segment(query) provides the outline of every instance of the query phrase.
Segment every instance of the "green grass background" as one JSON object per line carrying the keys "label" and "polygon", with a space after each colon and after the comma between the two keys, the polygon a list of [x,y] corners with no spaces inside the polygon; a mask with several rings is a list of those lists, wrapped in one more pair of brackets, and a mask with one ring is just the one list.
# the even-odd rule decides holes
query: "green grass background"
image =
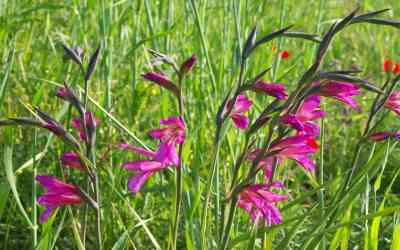
{"label": "green grass background", "polygon": [[[384,17],[400,19],[400,0],[339,1],[243,0],[221,1],[216,0],[52,1],[2,0],[0,6],[0,117],[30,116],[23,104],[30,104],[52,114],[67,125],[70,112],[65,104],[55,97],[56,85],[66,80],[74,87],[83,84],[75,64],[63,61],[62,43],[81,46],[86,51],[86,60],[100,43],[103,47],[101,59],[91,82],[90,95],[96,103],[89,103],[101,121],[98,137],[98,155],[105,170],[102,174],[103,218],[104,249],[155,249],[157,244],[164,250],[168,245],[174,198],[174,176],[172,171],[166,171],[153,177],[141,193],[133,197],[126,189],[128,173],[120,167],[123,162],[136,157],[113,147],[119,142],[126,141],[137,145],[136,137],[150,147],[157,146],[146,134],[149,129],[158,126],[159,118],[177,114],[177,108],[170,94],[142,80],[140,74],[150,69],[151,56],[145,49],[152,48],[182,61],[195,52],[199,60],[185,83],[186,113],[189,134],[184,149],[184,190],[183,213],[178,249],[199,249],[199,243],[202,196],[210,170],[216,110],[226,93],[238,78],[239,51],[251,28],[257,24],[262,35],[293,23],[293,30],[322,34],[334,20],[342,17],[359,5],[361,13],[391,7]],[[324,175],[310,176],[290,162],[277,173],[285,182],[290,197],[283,210],[284,225],[273,228],[260,228],[255,232],[247,215],[240,210],[237,214],[232,234],[232,249],[281,249],[400,249],[394,243],[400,241],[399,216],[400,207],[398,174],[400,159],[398,149],[393,141],[367,145],[362,154],[362,169],[366,169],[355,186],[354,192],[343,198],[340,211],[329,226],[321,228],[330,209],[331,199],[349,168],[355,145],[366,121],[366,112],[357,113],[336,102],[325,100],[323,105],[330,113],[324,120],[323,136],[320,141],[321,151],[316,158]],[[34,243],[40,249],[77,249],[70,215],[79,213],[85,208],[59,209],[54,220],[38,227],[36,217],[43,209],[35,206],[34,199],[43,191],[32,182],[35,174],[61,174],[58,158],[67,148],[46,131],[22,127],[0,129],[1,164],[0,179],[0,249],[30,249]],[[385,57],[400,61],[399,29],[362,24],[352,26],[340,34],[334,41],[322,68],[327,70],[359,68],[362,76],[379,85],[383,84],[382,62]],[[278,53],[273,49],[290,51],[290,57],[279,62],[276,70],[267,75],[266,80],[282,82],[291,90],[312,61],[315,46],[312,42],[285,38],[258,48],[249,62],[247,76],[251,77],[276,62]],[[241,133],[231,128],[224,139],[219,165],[219,180],[222,187],[229,181],[231,167],[242,141]],[[391,114],[381,129],[399,129],[399,119]],[[251,118],[266,104],[265,98],[252,96],[255,103]],[[87,242],[88,249],[94,249],[94,224],[89,224]],[[364,92],[358,98],[365,112],[373,96]],[[209,234],[209,245],[215,245],[216,236]],[[83,180],[81,174],[70,170],[76,180]],[[215,212],[212,206],[209,226],[213,228],[212,219]],[[259,236],[252,247],[249,238]],[[38,159],[29,161],[35,154]]]}

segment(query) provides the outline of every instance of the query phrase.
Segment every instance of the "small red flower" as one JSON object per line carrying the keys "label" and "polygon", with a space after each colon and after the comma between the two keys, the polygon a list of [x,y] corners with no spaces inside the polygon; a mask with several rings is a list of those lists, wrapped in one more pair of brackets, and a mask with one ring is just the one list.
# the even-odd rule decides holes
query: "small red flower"
{"label": "small red flower", "polygon": [[396,63],[393,68],[392,72],[395,74],[399,74],[400,72],[400,63]]}
{"label": "small red flower", "polygon": [[393,69],[393,62],[391,60],[387,59],[385,59],[383,63],[383,66],[384,72],[391,72]]}
{"label": "small red flower", "polygon": [[289,56],[289,52],[287,50],[283,50],[285,51],[282,51],[280,55],[282,59],[288,58]]}

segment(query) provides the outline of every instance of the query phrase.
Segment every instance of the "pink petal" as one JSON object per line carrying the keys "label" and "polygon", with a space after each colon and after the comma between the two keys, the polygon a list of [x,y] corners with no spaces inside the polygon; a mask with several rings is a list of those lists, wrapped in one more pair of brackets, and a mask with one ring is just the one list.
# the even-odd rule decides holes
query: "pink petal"
{"label": "pink petal", "polygon": [[179,157],[176,151],[175,145],[174,144],[170,142],[165,142],[167,143],[162,143],[160,144],[156,153],[156,155],[155,160],[163,164],[179,166],[179,161],[180,163]]}
{"label": "pink petal", "polygon": [[123,164],[123,167],[126,169],[131,170],[150,171],[156,171],[162,169],[163,167],[161,163],[157,161],[135,161],[131,162],[127,162]]}
{"label": "pink petal", "polygon": [[143,185],[147,180],[150,176],[152,176],[154,172],[148,171],[150,172],[141,172],[134,176],[129,179],[128,183],[128,187],[131,192],[135,193],[139,192],[139,191]]}
{"label": "pink petal", "polygon": [[123,143],[118,145],[118,147],[122,149],[131,151],[138,154],[151,158],[154,158],[156,154],[153,151],[149,150],[143,148],[130,145],[126,143]]}
{"label": "pink petal", "polygon": [[241,113],[245,112],[250,109],[251,105],[252,107],[252,102],[244,95],[240,95],[238,96],[237,96],[235,104],[233,110],[233,112],[237,113]]}
{"label": "pink petal", "polygon": [[234,113],[235,114],[231,114],[230,118],[231,117],[235,126],[236,127],[243,130],[247,128],[249,124],[249,119],[245,116],[240,114]]}

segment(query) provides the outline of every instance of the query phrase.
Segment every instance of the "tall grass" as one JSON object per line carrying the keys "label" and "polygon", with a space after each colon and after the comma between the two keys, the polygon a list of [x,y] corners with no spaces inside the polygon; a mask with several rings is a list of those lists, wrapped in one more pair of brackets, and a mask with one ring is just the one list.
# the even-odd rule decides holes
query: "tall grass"
{"label": "tall grass", "polygon": [[[247,35],[255,24],[261,32],[266,34],[293,23],[295,30],[321,34],[337,19],[346,15],[359,4],[361,13],[388,7],[392,9],[383,17],[399,19],[400,5],[399,1],[297,1],[245,0],[225,1],[197,0],[73,1],[69,2],[9,0],[0,3],[0,59],[0,118],[30,116],[27,106],[38,106],[52,114],[67,127],[72,113],[67,106],[53,96],[57,88],[65,79],[84,96],[84,87],[77,65],[63,60],[62,44],[77,45],[85,49],[87,58],[101,44],[101,58],[91,78],[87,97],[88,105],[101,120],[97,135],[97,162],[101,168],[102,222],[103,249],[166,249],[173,246],[173,216],[176,199],[175,177],[173,171],[165,171],[154,176],[135,197],[127,190],[126,181],[129,175],[121,167],[122,163],[134,156],[118,150],[115,145],[123,141],[153,149],[157,146],[145,133],[149,128],[156,127],[160,118],[177,113],[177,105],[169,93],[144,82],[139,75],[151,68],[151,56],[147,49],[153,49],[183,60],[195,52],[200,60],[185,80],[185,113],[188,135],[182,151],[182,196],[176,249],[215,249],[220,242],[216,233],[222,230],[219,220],[223,196],[229,190],[236,158],[246,143],[237,130],[230,127],[221,130],[221,139],[215,142],[215,115],[224,96],[238,80],[241,62],[240,55]],[[283,224],[270,227],[255,227],[247,214],[237,209],[230,233],[229,249],[398,249],[400,236],[399,223],[399,150],[395,141],[365,144],[359,153],[357,168],[350,180],[346,181],[360,136],[368,117],[367,111],[373,100],[373,94],[368,93],[358,97],[364,112],[358,113],[325,99],[323,106],[330,115],[322,120],[319,152],[316,158],[318,168],[315,175],[308,174],[288,163],[275,174],[284,179],[289,200],[282,205]],[[33,180],[38,174],[53,173],[58,176],[74,173],[60,169],[59,157],[65,150],[63,144],[47,131],[17,127],[1,127],[0,132],[1,163],[0,180],[0,249],[96,249],[96,228],[94,214],[85,211],[85,206],[58,209],[56,216],[43,225],[38,225],[37,216],[43,210],[35,201],[42,191]],[[382,87],[385,80],[381,65],[384,57],[399,61],[398,29],[363,24],[351,26],[336,38],[327,53],[323,67],[330,70],[360,68],[363,76]],[[293,90],[302,73],[311,65],[317,47],[313,43],[295,39],[281,38],[258,49],[246,66],[246,77],[250,78],[270,66],[266,79],[285,83],[289,90]],[[398,130],[398,118],[390,114],[379,128]],[[258,97],[253,99],[255,111],[262,111],[265,99]],[[288,59],[281,61],[277,55],[282,49],[291,52]],[[80,222],[85,213],[87,226]],[[267,129],[260,137],[267,138]],[[342,192],[346,182],[351,184]]]}

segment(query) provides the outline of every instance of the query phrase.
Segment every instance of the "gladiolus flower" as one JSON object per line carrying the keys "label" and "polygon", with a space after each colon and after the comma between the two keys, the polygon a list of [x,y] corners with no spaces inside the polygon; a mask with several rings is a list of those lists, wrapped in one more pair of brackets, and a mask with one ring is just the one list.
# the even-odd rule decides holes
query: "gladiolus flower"
{"label": "gladiolus flower", "polygon": [[167,76],[162,73],[156,72],[149,72],[142,75],[143,78],[152,82],[162,87],[167,89],[173,93],[178,97],[179,97],[179,92],[178,88]]}
{"label": "gladiolus flower", "polygon": [[185,125],[183,120],[182,117],[178,116],[172,116],[165,119],[161,119],[160,121],[160,125],[162,126],[166,126],[165,128],[155,129],[149,131],[149,135],[154,138],[158,139],[162,142],[170,142],[175,145],[176,144],[181,144],[184,142],[185,138]]}
{"label": "gladiolus flower", "polygon": [[325,84],[320,87],[319,94],[326,97],[331,97],[341,102],[346,104],[355,109],[358,109],[358,105],[356,101],[352,97],[360,94],[359,86],[355,85],[351,83],[345,82],[344,82],[331,81],[326,84]]}
{"label": "gladiolus flower", "polygon": [[236,127],[240,129],[245,129],[248,127],[249,121],[248,117],[246,117],[243,113],[249,110],[252,105],[252,102],[244,95],[238,95],[235,103],[232,108],[232,100],[228,102],[227,107],[227,109],[233,108],[229,116],[232,120],[235,126]]}
{"label": "gladiolus flower", "polygon": [[168,167],[172,165],[179,166],[179,157],[174,146],[169,142],[159,144],[157,152],[138,147],[127,145],[129,144],[120,144],[119,148],[129,150],[143,156],[150,158],[150,160],[141,160],[129,162],[124,163],[123,166],[125,169],[135,171],[136,175],[130,178],[128,182],[128,186],[129,190],[133,193],[137,193],[141,188],[148,178],[155,174],[155,173]]}
{"label": "gladiolus flower", "polygon": [[383,68],[384,72],[391,72],[393,68],[393,62],[391,60],[387,59],[385,59],[383,63]]}
{"label": "gladiolus flower", "polygon": [[73,152],[65,152],[60,158],[61,163],[63,166],[78,169],[84,171],[86,170],[79,157],[77,153]]}
{"label": "gladiolus flower", "polygon": [[287,94],[285,91],[285,87],[283,84],[275,83],[268,83],[262,80],[258,80],[250,89],[256,92],[261,92],[274,97],[280,100],[286,99],[288,95]]}
{"label": "gladiolus flower", "polygon": [[370,139],[377,142],[380,141],[385,140],[392,137],[393,138],[400,139],[400,132],[390,132],[384,131],[386,132],[377,132],[370,135],[369,138]]}
{"label": "gladiolus flower", "polygon": [[400,115],[400,91],[396,91],[392,93],[386,101],[384,105],[387,108],[391,110],[397,114],[398,115]]}
{"label": "gladiolus flower", "polygon": [[193,55],[184,62],[182,64],[180,68],[181,75],[182,74],[184,74],[189,72],[192,68],[195,63],[196,63],[197,59],[196,55],[193,54]]}
{"label": "gladiolus flower", "polygon": [[[97,126],[100,122],[100,120],[96,118],[94,118],[92,113],[90,112],[86,112],[85,115],[86,128],[90,134],[91,131],[94,131]],[[79,118],[74,118],[73,120],[72,118],[71,124],[74,128],[78,130],[81,140],[87,141],[87,136],[81,119]]]}
{"label": "gladiolus flower", "polygon": [[289,52],[287,50],[283,50],[285,51],[282,51],[280,55],[282,59],[288,58],[289,56]]}
{"label": "gladiolus flower", "polygon": [[320,107],[320,97],[316,95],[313,95],[306,98],[303,103],[298,110],[296,114],[287,114],[281,117],[280,121],[284,124],[289,125],[295,129],[301,134],[303,134],[311,136],[315,136],[319,135],[320,130],[318,125],[313,121],[321,118],[326,114]]}
{"label": "gladiolus flower", "polygon": [[45,206],[46,210],[41,214],[39,219],[40,223],[44,223],[54,211],[58,207],[66,205],[81,204],[83,201],[81,197],[77,187],[73,185],[65,183],[55,177],[51,176],[37,176],[36,179],[47,191],[46,193],[38,197],[38,203]]}
{"label": "gladiolus flower", "polygon": [[[297,135],[282,139],[279,141],[271,145],[269,152],[270,156],[260,161],[259,164],[263,167],[264,173],[266,177],[270,177],[272,164],[275,157],[278,165],[286,159],[290,159],[295,161],[307,171],[314,171],[315,167],[315,162],[309,158],[313,154],[317,151],[318,147],[317,143],[315,139],[307,135]],[[258,149],[249,154],[249,160],[254,161],[259,153],[260,153],[260,149]]]}
{"label": "gladiolus flower", "polygon": [[266,226],[270,226],[276,224],[282,224],[282,217],[279,210],[276,205],[279,202],[284,201],[289,198],[285,195],[278,194],[270,191],[271,186],[264,184],[255,184],[247,187],[243,189],[239,195],[238,203],[238,207],[244,209],[251,217],[253,221],[263,220]]}

